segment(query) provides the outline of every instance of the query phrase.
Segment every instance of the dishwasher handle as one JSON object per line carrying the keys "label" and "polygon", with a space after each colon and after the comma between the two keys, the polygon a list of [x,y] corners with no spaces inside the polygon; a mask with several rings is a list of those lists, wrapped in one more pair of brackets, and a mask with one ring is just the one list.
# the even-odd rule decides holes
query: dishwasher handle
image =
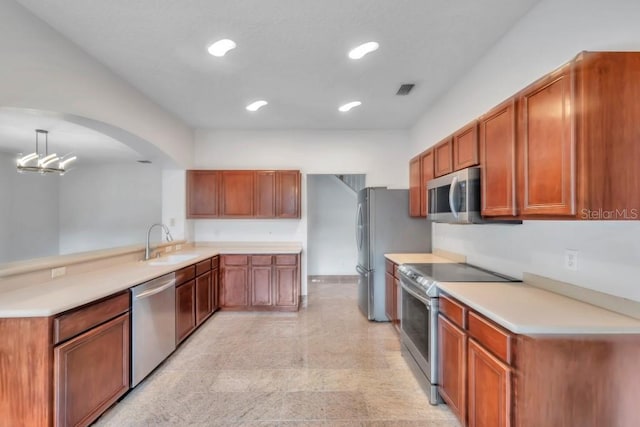
{"label": "dishwasher handle", "polygon": [[141,300],[162,292],[167,289],[175,286],[176,280],[172,278],[169,282],[161,286],[147,290],[133,297],[134,300]]}

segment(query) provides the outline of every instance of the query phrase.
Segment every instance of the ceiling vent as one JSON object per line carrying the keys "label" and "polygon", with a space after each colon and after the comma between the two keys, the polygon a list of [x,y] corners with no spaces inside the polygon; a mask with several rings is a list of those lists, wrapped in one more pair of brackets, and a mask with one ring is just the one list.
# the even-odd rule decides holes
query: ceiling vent
{"label": "ceiling vent", "polygon": [[415,85],[416,84],[402,84],[398,90],[396,94],[396,95],[403,96],[408,95],[413,89]]}

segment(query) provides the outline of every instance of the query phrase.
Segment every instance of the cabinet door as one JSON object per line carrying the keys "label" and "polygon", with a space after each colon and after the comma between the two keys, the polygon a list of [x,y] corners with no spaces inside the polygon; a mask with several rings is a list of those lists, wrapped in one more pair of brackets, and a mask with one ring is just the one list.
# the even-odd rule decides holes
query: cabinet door
{"label": "cabinet door", "polygon": [[467,359],[466,355],[467,343],[467,337],[464,332],[440,314],[438,316],[438,357],[439,393],[463,425],[465,423],[466,415],[466,367]]}
{"label": "cabinet door", "polygon": [[273,270],[271,265],[267,266],[251,266],[251,306],[273,306],[273,285],[272,281],[273,277]]}
{"label": "cabinet door", "polygon": [[195,280],[192,280],[182,285],[181,285],[176,288],[176,342],[177,344],[183,341],[195,328],[196,323],[195,310]]}
{"label": "cabinet door", "polygon": [[388,273],[385,273],[385,314],[390,322],[394,322],[395,317],[394,313],[395,309],[393,304],[395,299],[393,295],[394,287],[394,276]]}
{"label": "cabinet door", "polygon": [[225,217],[240,218],[253,216],[254,212],[254,171],[248,170],[227,170],[225,171],[220,171],[221,198],[220,203],[220,216]]}
{"label": "cabinet door", "polygon": [[437,144],[434,148],[434,154],[435,176],[437,177],[453,172],[453,159],[452,138],[450,137]]}
{"label": "cabinet door", "polygon": [[280,170],[276,172],[276,216],[279,218],[301,218],[300,205],[301,198],[300,183],[300,172],[296,170],[290,171]]}
{"label": "cabinet door", "polygon": [[256,172],[255,177],[255,216],[259,218],[274,218],[276,215],[276,171],[265,171],[261,170]]}
{"label": "cabinet door", "polygon": [[478,144],[478,123],[475,121],[455,133],[453,137],[453,169],[456,171],[468,167],[477,165],[479,163]]}
{"label": "cabinet door", "polygon": [[566,66],[558,72],[526,89],[519,98],[520,116],[519,128],[520,132],[521,162],[520,179],[522,215],[575,215],[575,145],[573,127],[573,110],[571,88],[570,67]]}
{"label": "cabinet door", "polygon": [[511,369],[472,339],[468,339],[468,426],[473,427],[507,427],[511,425]]}
{"label": "cabinet door", "polygon": [[275,265],[275,305],[279,307],[298,307],[298,289],[299,285],[298,274],[298,270],[297,266]]}
{"label": "cabinet door", "polygon": [[197,277],[195,285],[196,287],[196,325],[200,325],[212,312],[211,277],[211,273],[210,271]]}
{"label": "cabinet door", "polygon": [[186,177],[187,185],[187,218],[213,218],[218,216],[219,180],[217,171],[199,170],[189,170]]}
{"label": "cabinet door", "polygon": [[414,157],[409,164],[410,181],[409,196],[409,215],[412,217],[421,217],[421,166],[420,157]]}
{"label": "cabinet door", "polygon": [[94,328],[59,346],[54,349],[54,406],[56,426],[88,426],[121,396],[128,391],[130,382],[129,371],[130,364],[129,337],[129,314],[127,313]]}
{"label": "cabinet door", "polygon": [[515,131],[516,121],[514,100],[511,99],[495,108],[480,119],[480,150],[482,201],[482,216],[517,216],[516,201],[516,135]]}
{"label": "cabinet door", "polygon": [[428,213],[428,201],[427,184],[429,180],[435,178],[434,161],[434,154],[433,150],[429,150],[422,154],[421,159],[421,170],[420,193],[421,199],[420,216],[427,217]]}
{"label": "cabinet door", "polygon": [[223,266],[221,269],[220,294],[220,305],[224,308],[244,308],[249,305],[248,294],[248,288],[249,284],[248,277],[248,266]]}
{"label": "cabinet door", "polygon": [[220,301],[219,294],[220,296],[219,279],[219,268],[215,268],[211,271],[212,293],[211,291],[212,301],[212,311],[217,311],[220,307]]}

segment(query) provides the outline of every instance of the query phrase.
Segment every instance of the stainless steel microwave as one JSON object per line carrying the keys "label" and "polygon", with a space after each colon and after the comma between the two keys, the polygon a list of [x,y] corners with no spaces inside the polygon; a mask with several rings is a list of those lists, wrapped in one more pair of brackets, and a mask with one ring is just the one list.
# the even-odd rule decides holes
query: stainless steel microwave
{"label": "stainless steel microwave", "polygon": [[427,219],[434,222],[455,223],[461,224],[470,223],[482,223],[481,210],[481,191],[480,180],[481,174],[480,167],[471,167],[428,181],[427,186],[428,214]]}

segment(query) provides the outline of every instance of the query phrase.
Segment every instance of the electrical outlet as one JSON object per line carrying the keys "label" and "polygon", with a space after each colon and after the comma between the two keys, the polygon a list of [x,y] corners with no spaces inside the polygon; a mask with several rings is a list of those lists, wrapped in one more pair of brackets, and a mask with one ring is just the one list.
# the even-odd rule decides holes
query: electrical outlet
{"label": "electrical outlet", "polygon": [[174,218],[170,218],[169,222],[169,226],[171,227],[175,227],[176,223],[176,219]]}
{"label": "electrical outlet", "polygon": [[566,269],[572,271],[578,271],[578,251],[574,250],[570,250],[569,249],[565,250],[565,260],[564,264]]}
{"label": "electrical outlet", "polygon": [[51,277],[52,279],[63,276],[66,274],[66,267],[62,266],[64,267],[55,268],[51,269]]}

